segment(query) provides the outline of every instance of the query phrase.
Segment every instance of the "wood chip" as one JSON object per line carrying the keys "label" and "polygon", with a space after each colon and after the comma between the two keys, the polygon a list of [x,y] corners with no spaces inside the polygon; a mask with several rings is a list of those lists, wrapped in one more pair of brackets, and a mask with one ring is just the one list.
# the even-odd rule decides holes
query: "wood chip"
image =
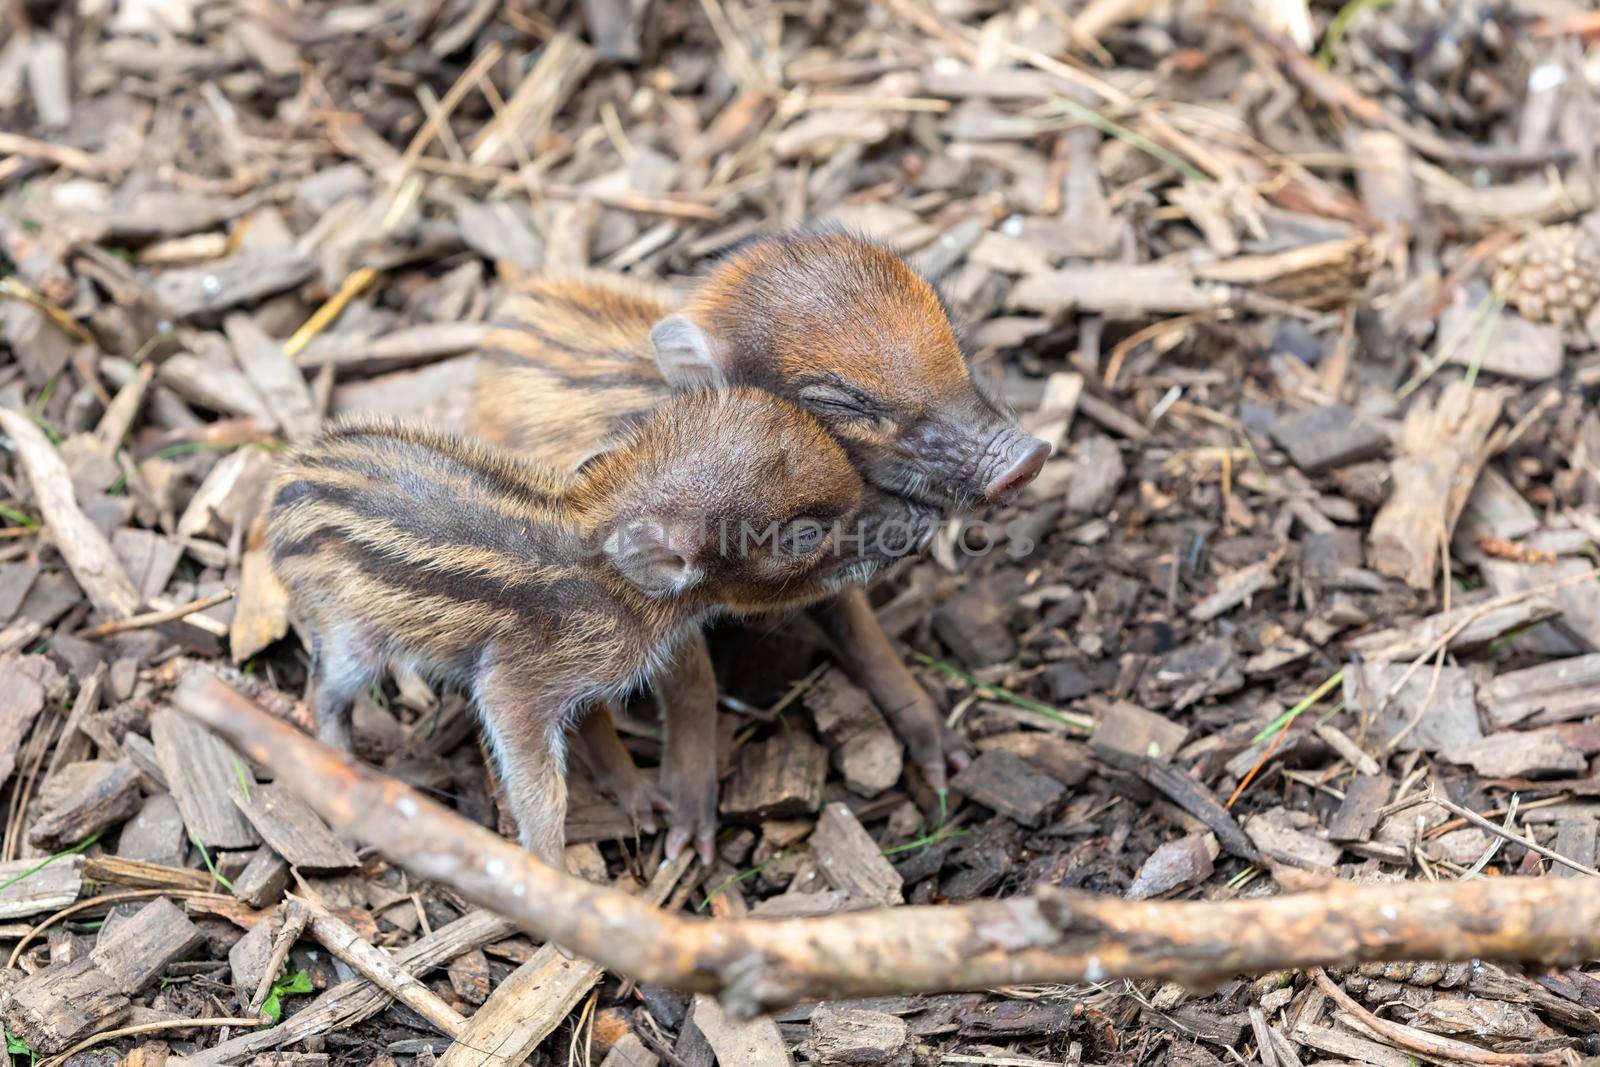
{"label": "wood chip", "polygon": [[1450,762],[1471,765],[1478,774],[1491,778],[1537,778],[1581,775],[1589,763],[1584,755],[1552,728],[1523,733],[1505,732],[1445,749],[1441,755]]}
{"label": "wood chip", "polygon": [[833,764],[843,777],[848,788],[864,797],[876,796],[898,783],[903,772],[903,749],[870,696],[852,683],[840,669],[829,669],[804,694],[803,701],[824,740],[833,748]]}
{"label": "wood chip", "polygon": [[1188,735],[1188,729],[1179,723],[1126,701],[1095,702],[1092,706],[1096,717],[1096,729],[1089,742],[1091,750],[1102,761],[1125,770],[1134,770],[1144,758],[1167,763]]}
{"label": "wood chip", "polygon": [[1478,474],[1490,453],[1489,435],[1499,417],[1502,402],[1497,395],[1462,381],[1447,385],[1434,404],[1419,400],[1407,416],[1399,450],[1392,464],[1393,491],[1373,522],[1368,534],[1368,557],[1374,569],[1387,576],[1402,578],[1414,589],[1430,589],[1438,578],[1437,561],[1471,493]]}
{"label": "wood chip", "polygon": [[1379,662],[1410,661],[1437,648],[1438,639],[1466,620],[1471,620],[1446,644],[1449,651],[1462,653],[1479,649],[1506,635],[1561,615],[1561,610],[1554,597],[1530,597],[1516,603],[1483,611],[1481,607],[1469,604],[1427,617],[1410,626],[1396,627],[1365,634],[1350,641],[1348,647],[1368,661]]}
{"label": "wood chip", "polygon": [[1338,846],[1315,836],[1306,830],[1313,820],[1297,818],[1295,814],[1280,806],[1249,818],[1243,829],[1267,860],[1311,871],[1328,872],[1338,861],[1341,851]]}
{"label": "wood chip", "polygon": [[156,754],[191,837],[208,849],[245,848],[260,844],[260,837],[231,800],[231,791],[239,785],[239,774],[249,775],[242,760],[225,744],[200,725],[166,706],[152,714],[151,728]]}
{"label": "wood chip", "polygon": [[886,906],[902,903],[902,879],[849,808],[837,802],[826,806],[811,839],[811,846],[819,868],[832,886],[859,899]]}
{"label": "wood chip", "polygon": [[1329,839],[1336,842],[1364,842],[1369,840],[1382,817],[1382,809],[1390,800],[1394,786],[1393,780],[1385,776],[1371,777],[1361,776],[1351,779],[1345,786],[1345,797],[1328,826]]}
{"label": "wood chip", "polygon": [[1272,436],[1301,471],[1312,475],[1377,457],[1387,450],[1388,440],[1380,430],[1361,418],[1347,405],[1334,404],[1310,408],[1280,418],[1272,425]]}
{"label": "wood chip", "polygon": [[50,851],[78,844],[101,830],[119,824],[134,814],[140,807],[138,772],[130,762],[82,761],[67,765],[45,783],[40,792],[40,809],[28,832],[28,842],[36,847]]}
{"label": "wood chip", "polygon": [[4,784],[14,768],[23,738],[45,704],[47,685],[58,692],[64,687],[54,664],[44,655],[23,656],[12,654],[0,657],[0,785]]}
{"label": "wood chip", "polygon": [[41,867],[41,858],[29,858],[0,864],[0,907],[0,920],[53,912],[74,902],[82,888],[84,859],[79,855],[57,859]]}
{"label": "wood chip", "polygon": [[730,1021],[716,1000],[704,994],[697,994],[694,999],[693,1019],[722,1064],[738,1064],[742,1067],[787,1067],[793,1063],[787,1044],[770,1016],[758,1016],[747,1022]]}
{"label": "wood chip", "polygon": [[1600,653],[1559,660],[1499,675],[1480,690],[1480,696],[1491,721],[1500,728],[1521,725],[1537,726],[1572,720],[1583,720],[1600,710]]}
{"label": "wood chip", "polygon": [[799,1049],[808,1061],[825,1065],[882,1065],[892,1067],[910,1063],[909,1027],[905,1020],[891,1014],[840,1004],[824,1003],[817,1005],[810,1018],[810,1037]]}
{"label": "wood chip", "polygon": [[1025,826],[1039,826],[1064,797],[1066,790],[1061,784],[1039,772],[1018,756],[1006,751],[988,751],[982,753],[950,782],[951,788],[984,806]]}
{"label": "wood chip", "polygon": [[743,757],[723,790],[720,802],[720,812],[731,821],[756,822],[772,818],[783,818],[815,812],[821,806],[823,785],[828,759],[827,750],[803,734],[787,734],[773,737],[755,746]]}
{"label": "wood chip", "polygon": [[251,785],[248,796],[243,795],[236,784],[230,794],[234,803],[267,844],[290,864],[306,873],[319,873],[353,868],[360,863],[356,854],[330,831],[325,824],[304,802],[284,788],[274,784]]}
{"label": "wood chip", "polygon": [[1374,710],[1410,667],[1400,664],[1371,664],[1347,668],[1344,681],[1345,704],[1371,720],[1372,744],[1387,746],[1398,736],[1400,750],[1420,749],[1430,753],[1474,742],[1482,736],[1470,674],[1460,667],[1441,667],[1435,686],[1433,667],[1415,670],[1382,712],[1374,715]]}
{"label": "wood chip", "polygon": [[1197,884],[1209,878],[1214,868],[1213,862],[1220,853],[1220,847],[1214,835],[1208,833],[1190,835],[1161,845],[1142,865],[1126,895],[1129,900],[1150,899],[1174,890]]}

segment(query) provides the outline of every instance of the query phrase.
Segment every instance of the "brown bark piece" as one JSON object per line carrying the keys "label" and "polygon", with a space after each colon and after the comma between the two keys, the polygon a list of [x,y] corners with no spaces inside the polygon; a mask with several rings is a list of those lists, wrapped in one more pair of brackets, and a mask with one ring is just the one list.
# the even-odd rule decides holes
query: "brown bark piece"
{"label": "brown bark piece", "polygon": [[1260,855],[1230,811],[1223,806],[1210,789],[1191,774],[1154,758],[1146,758],[1139,761],[1136,768],[1138,774],[1145,782],[1163,794],[1181,809],[1197,819],[1214,833],[1223,849],[1251,863],[1259,863]]}
{"label": "brown bark piece", "polygon": [[1245,831],[1263,855],[1269,860],[1308,870],[1319,871],[1330,871],[1339,858],[1341,850],[1338,846],[1306,832],[1306,821],[1295,818],[1294,814],[1282,808],[1273,808],[1249,819],[1245,824]]}
{"label": "brown bark piece", "polygon": [[694,998],[693,1015],[694,1021],[715,1053],[719,1064],[738,1064],[742,1067],[790,1067],[793,1063],[787,1045],[771,1017],[759,1016],[747,1021],[732,1020],[714,998],[701,994]]}
{"label": "brown bark piece", "polygon": [[239,900],[256,908],[264,908],[280,900],[288,884],[289,876],[289,865],[278,853],[266,846],[261,846],[252,856],[241,873],[233,879],[234,893]]}
{"label": "brown bark piece", "polygon": [[1530,564],[1506,560],[1486,560],[1480,564],[1480,570],[1494,592],[1502,595],[1531,589],[1555,582],[1563,583],[1553,594],[1561,609],[1561,618],[1552,624],[1574,636],[1590,650],[1600,649],[1600,581],[1578,580],[1580,576],[1593,569],[1590,560],[1563,558],[1547,564]]}
{"label": "brown bark piece", "polygon": [[241,558],[239,588],[229,632],[230,655],[234,663],[243,663],[287,634],[289,625],[287,592],[272,569],[269,553],[264,547],[246,549]]}
{"label": "brown bark piece", "polygon": [[810,1021],[810,1037],[800,1048],[808,1061],[832,1067],[836,1065],[877,1065],[881,1067],[909,1067],[913,1060],[909,1027],[906,1021],[892,1014],[839,1004],[823,1003],[814,1008]]}
{"label": "brown bark piece", "polygon": [[1491,721],[1498,727],[1508,727],[1520,724],[1538,726],[1573,720],[1583,720],[1600,710],[1600,653],[1558,660],[1499,675],[1479,691]]}
{"label": "brown bark piece", "polygon": [[1286,550],[1280,546],[1268,558],[1226,574],[1218,580],[1212,593],[1194,604],[1189,611],[1190,617],[1198,621],[1209,621],[1244,603],[1256,594],[1277,586],[1276,569]]}
{"label": "brown bark piece", "polygon": [[0,989],[0,1017],[4,1017],[9,1031],[26,1042],[37,1055],[48,1055],[61,1051],[83,1037],[111,1027],[126,1013],[130,1002],[94,964],[87,955],[70,962],[52,965],[21,981],[11,990]]}
{"label": "brown bark piece", "polygon": [[120,858],[175,867],[183,866],[188,846],[187,836],[178,807],[169,793],[158,793],[146,799],[139,810],[123,827],[118,837],[117,854]]}
{"label": "brown bark piece", "polygon": [[[1586,815],[1560,819],[1557,824],[1557,835],[1552,847],[1554,851],[1588,867],[1595,868],[1597,855],[1597,840],[1600,836],[1600,821]],[[1553,863],[1550,871],[1557,877],[1585,877],[1582,873],[1564,864]]]}
{"label": "brown bark piece", "polygon": [[209,849],[247,848],[260,843],[259,835],[232,802],[231,791],[238,786],[238,768],[245,766],[226,744],[171,708],[162,707],[152,715],[151,728],[156,754],[191,837]]}
{"label": "brown bark piece", "polygon": [[1337,842],[1364,842],[1369,840],[1382,816],[1382,808],[1389,802],[1394,785],[1393,780],[1385,776],[1373,776],[1357,775],[1349,780],[1345,787],[1345,797],[1328,826],[1329,840]]}
{"label": "brown bark piece", "polygon": [[820,805],[828,758],[826,750],[808,737],[797,733],[787,733],[774,736],[754,747],[742,758],[723,791],[720,803],[720,812],[730,820],[753,823],[772,818],[785,818],[815,812]]}
{"label": "brown bark piece", "polygon": [[129,762],[83,761],[67,765],[45,783],[40,792],[40,810],[29,830],[28,842],[41,849],[54,850],[77,844],[99,831],[122,822],[139,810],[140,800],[137,770]]}
{"label": "brown bark piece", "polygon": [[1505,732],[1443,750],[1442,757],[1451,762],[1471,765],[1478,774],[1490,778],[1537,778],[1581,775],[1587,768],[1587,760],[1582,752],[1553,728],[1522,733]]}
{"label": "brown bark piece", "polygon": [[1446,647],[1452,652],[1462,653],[1479,649],[1506,635],[1561,615],[1561,608],[1553,596],[1537,596],[1485,611],[1479,606],[1470,604],[1424,618],[1409,626],[1391,628],[1362,635],[1349,642],[1348,648],[1369,662],[1409,661],[1437,649],[1437,641],[1465,620],[1467,624],[1449,640]]}
{"label": "brown bark piece", "polygon": [[981,754],[951,781],[951,788],[978,803],[1023,825],[1040,826],[1049,812],[1064,798],[1066,791],[1061,784],[1037,771],[1020,757],[1004,751],[988,751]]}
{"label": "brown bark piece", "polygon": [[1167,718],[1126,701],[1118,700],[1096,704],[1095,708],[1096,728],[1089,742],[1090,750],[1103,762],[1125,770],[1134,770],[1142,759],[1168,763],[1188,734],[1188,728]]}
{"label": "brown bark piece", "polygon": [[49,690],[62,690],[63,683],[53,663],[43,655],[24,656],[13,654],[0,657],[0,785],[4,784],[14,768],[23,738],[43,707]]}
{"label": "brown bark piece", "polygon": [[293,361],[284,354],[282,344],[272,338],[248,315],[234,312],[223,320],[224,331],[233,348],[236,361],[290,441],[297,443],[309,441],[319,430],[322,421],[303,376]]}
{"label": "brown bark piece", "polygon": [[831,885],[854,897],[886,906],[902,903],[902,879],[850,809],[842,803],[835,802],[826,806],[811,839],[811,846],[819,867]]}
{"label": "brown bark piece", "polygon": [[261,983],[273,953],[274,942],[283,925],[283,917],[275,913],[254,925],[229,949],[228,958],[232,983],[241,1005],[249,1005]]}
{"label": "brown bark piece", "polygon": [[1271,430],[1273,438],[1285,451],[1294,465],[1307,474],[1312,475],[1378,457],[1388,448],[1388,440],[1379,429],[1362,419],[1348,405],[1334,404],[1310,408],[1283,416],[1274,423]]}
{"label": "brown bark piece", "polygon": [[112,536],[112,546],[130,578],[135,584],[144,600],[159,596],[166,587],[183,553],[182,546],[172,539],[154,531],[128,527],[116,529]]}
{"label": "brown bark piece", "polygon": [[310,278],[316,269],[312,260],[291,250],[263,249],[243,252],[199,267],[164,271],[157,274],[152,285],[153,296],[169,308],[176,318],[212,323],[230,309],[254,302],[301,284]]}
{"label": "brown bark piece", "polygon": [[91,951],[68,962],[54,963],[23,979],[8,991],[0,991],[0,1017],[39,1054],[54,1054],[88,1035],[106,1029],[128,1011],[129,996],[141,990],[172,962],[194,949],[202,940],[200,932],[174,903],[159,897],[119,924]]}
{"label": "brown bark piece", "polygon": [[1445,666],[1439,670],[1437,684],[1433,684],[1434,669],[1428,666],[1413,672],[1381,712],[1373,714],[1390,690],[1410,667],[1404,664],[1375,664],[1350,667],[1345,673],[1344,694],[1347,706],[1370,719],[1368,748],[1377,751],[1401,736],[1397,748],[1402,751],[1417,749],[1432,753],[1473,742],[1482,738],[1471,677],[1463,668]]}
{"label": "brown bark piece", "polygon": [[92,856],[85,862],[84,878],[97,883],[133,889],[168,889],[204,892],[213,889],[213,880],[210,873],[109,856]]}
{"label": "brown bark piece", "polygon": [[162,972],[168,964],[186,955],[202,942],[202,934],[178,906],[163,897],[150,902],[105,937],[89,954],[95,965],[123,992],[132,994],[142,989]]}
{"label": "brown bark piece", "polygon": [[1434,403],[1419,399],[1407,416],[1398,453],[1392,462],[1393,491],[1371,524],[1368,536],[1370,564],[1380,573],[1405,580],[1414,589],[1429,589],[1439,579],[1437,561],[1443,543],[1447,543],[1491,450],[1489,438],[1503,406],[1497,395],[1459,381],[1447,385]]}
{"label": "brown bark piece", "polygon": [[1564,363],[1565,347],[1561,329],[1555,325],[1530,321],[1513,310],[1501,310],[1485,320],[1481,317],[1479,302],[1470,300],[1454,300],[1441,316],[1436,333],[1440,344],[1451,346],[1449,363],[1459,366],[1479,365],[1483,371],[1523,381],[1546,381],[1560,374]]}
{"label": "brown bark piece", "polygon": [[1007,661],[1016,654],[1017,648],[1006,621],[1010,610],[992,581],[980,578],[975,580],[965,591],[941,604],[934,612],[933,625],[940,639],[954,654],[956,659],[969,668],[977,668]]}
{"label": "brown bark piece", "polygon": [[991,735],[978,741],[977,748],[981,751],[1005,751],[1020,757],[1041,773],[1070,788],[1080,785],[1095,770],[1095,761],[1091,758],[1088,745],[1039,730],[1018,730],[1012,732]]}
{"label": "brown bark piece", "polygon": [[1214,834],[1189,834],[1180,840],[1163,843],[1142,865],[1126,895],[1129,900],[1141,900],[1156,897],[1173,890],[1202,882],[1211,875],[1216,857],[1220,854],[1220,847]]}
{"label": "brown bark piece", "polygon": [[902,748],[869,694],[852,683],[841,669],[829,669],[806,691],[803,700],[823,738],[833,749],[833,763],[843,777],[848,788],[864,797],[873,797],[894,786],[900,779],[904,765]]}
{"label": "brown bark piece", "polygon": [[54,911],[75,901],[82,887],[84,859],[80,856],[60,858],[37,870],[40,860],[34,857],[0,864],[0,917],[0,921]]}
{"label": "brown bark piece", "polygon": [[480,1005],[484,1003],[492,991],[491,975],[487,958],[481,949],[474,949],[450,961],[447,970],[448,978],[452,989],[456,996],[473,1005]]}
{"label": "brown bark piece", "polygon": [[357,866],[360,862],[354,852],[331,833],[325,824],[299,798],[276,784],[259,784],[251,787],[247,798],[237,787],[231,792],[233,801],[266,843],[291,865],[309,873],[343,870]]}

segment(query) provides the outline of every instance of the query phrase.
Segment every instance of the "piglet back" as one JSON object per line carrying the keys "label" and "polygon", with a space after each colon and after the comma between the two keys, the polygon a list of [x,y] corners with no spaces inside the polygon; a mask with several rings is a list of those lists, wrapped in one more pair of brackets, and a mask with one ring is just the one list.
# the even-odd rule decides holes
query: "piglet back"
{"label": "piglet back", "polygon": [[386,644],[407,648],[431,659],[449,659],[457,650],[446,645],[468,645],[493,633],[542,623],[551,590],[565,575],[556,544],[563,533],[562,477],[470,442],[402,422],[364,420],[339,423],[317,442],[287,454],[275,477],[266,535],[274,566],[301,615],[334,623],[348,616],[383,634]]}

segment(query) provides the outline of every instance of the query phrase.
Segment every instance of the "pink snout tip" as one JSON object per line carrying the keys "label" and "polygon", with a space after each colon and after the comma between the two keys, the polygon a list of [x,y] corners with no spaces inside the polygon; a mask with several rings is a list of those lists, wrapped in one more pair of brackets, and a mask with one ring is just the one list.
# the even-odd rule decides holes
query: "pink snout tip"
{"label": "pink snout tip", "polygon": [[1014,450],[1012,458],[988,484],[985,490],[985,498],[990,503],[1003,503],[1010,499],[1038,475],[1049,455],[1049,447],[1044,442],[1029,438],[1026,443]]}

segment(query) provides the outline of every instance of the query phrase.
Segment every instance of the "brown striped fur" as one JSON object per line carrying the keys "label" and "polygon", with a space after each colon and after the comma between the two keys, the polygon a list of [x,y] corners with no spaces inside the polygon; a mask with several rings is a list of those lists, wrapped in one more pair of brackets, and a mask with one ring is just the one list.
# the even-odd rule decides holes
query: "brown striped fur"
{"label": "brown striped fur", "polygon": [[[486,446],[396,422],[348,422],[286,457],[275,479],[267,535],[275,568],[290,593],[293,611],[313,643],[315,710],[323,739],[348,747],[348,704],[392,660],[466,686],[480,710],[527,846],[558,863],[564,798],[563,731],[570,716],[589,702],[624,692],[665,662],[678,638],[714,611],[754,612],[817,599],[884,562],[870,541],[864,553],[831,535],[814,549],[780,551],[773,539],[727,549],[701,528],[761,531],[802,518],[849,527],[863,511],[863,486],[844,453],[818,423],[794,406],[755,390],[720,390],[684,395],[663,406],[575,474],[526,462]],[[651,568],[665,549],[650,542],[641,558],[626,532],[640,526],[671,530],[672,585],[640,589],[640,558]],[[870,522],[911,519],[925,536],[931,516],[872,500]]]}

